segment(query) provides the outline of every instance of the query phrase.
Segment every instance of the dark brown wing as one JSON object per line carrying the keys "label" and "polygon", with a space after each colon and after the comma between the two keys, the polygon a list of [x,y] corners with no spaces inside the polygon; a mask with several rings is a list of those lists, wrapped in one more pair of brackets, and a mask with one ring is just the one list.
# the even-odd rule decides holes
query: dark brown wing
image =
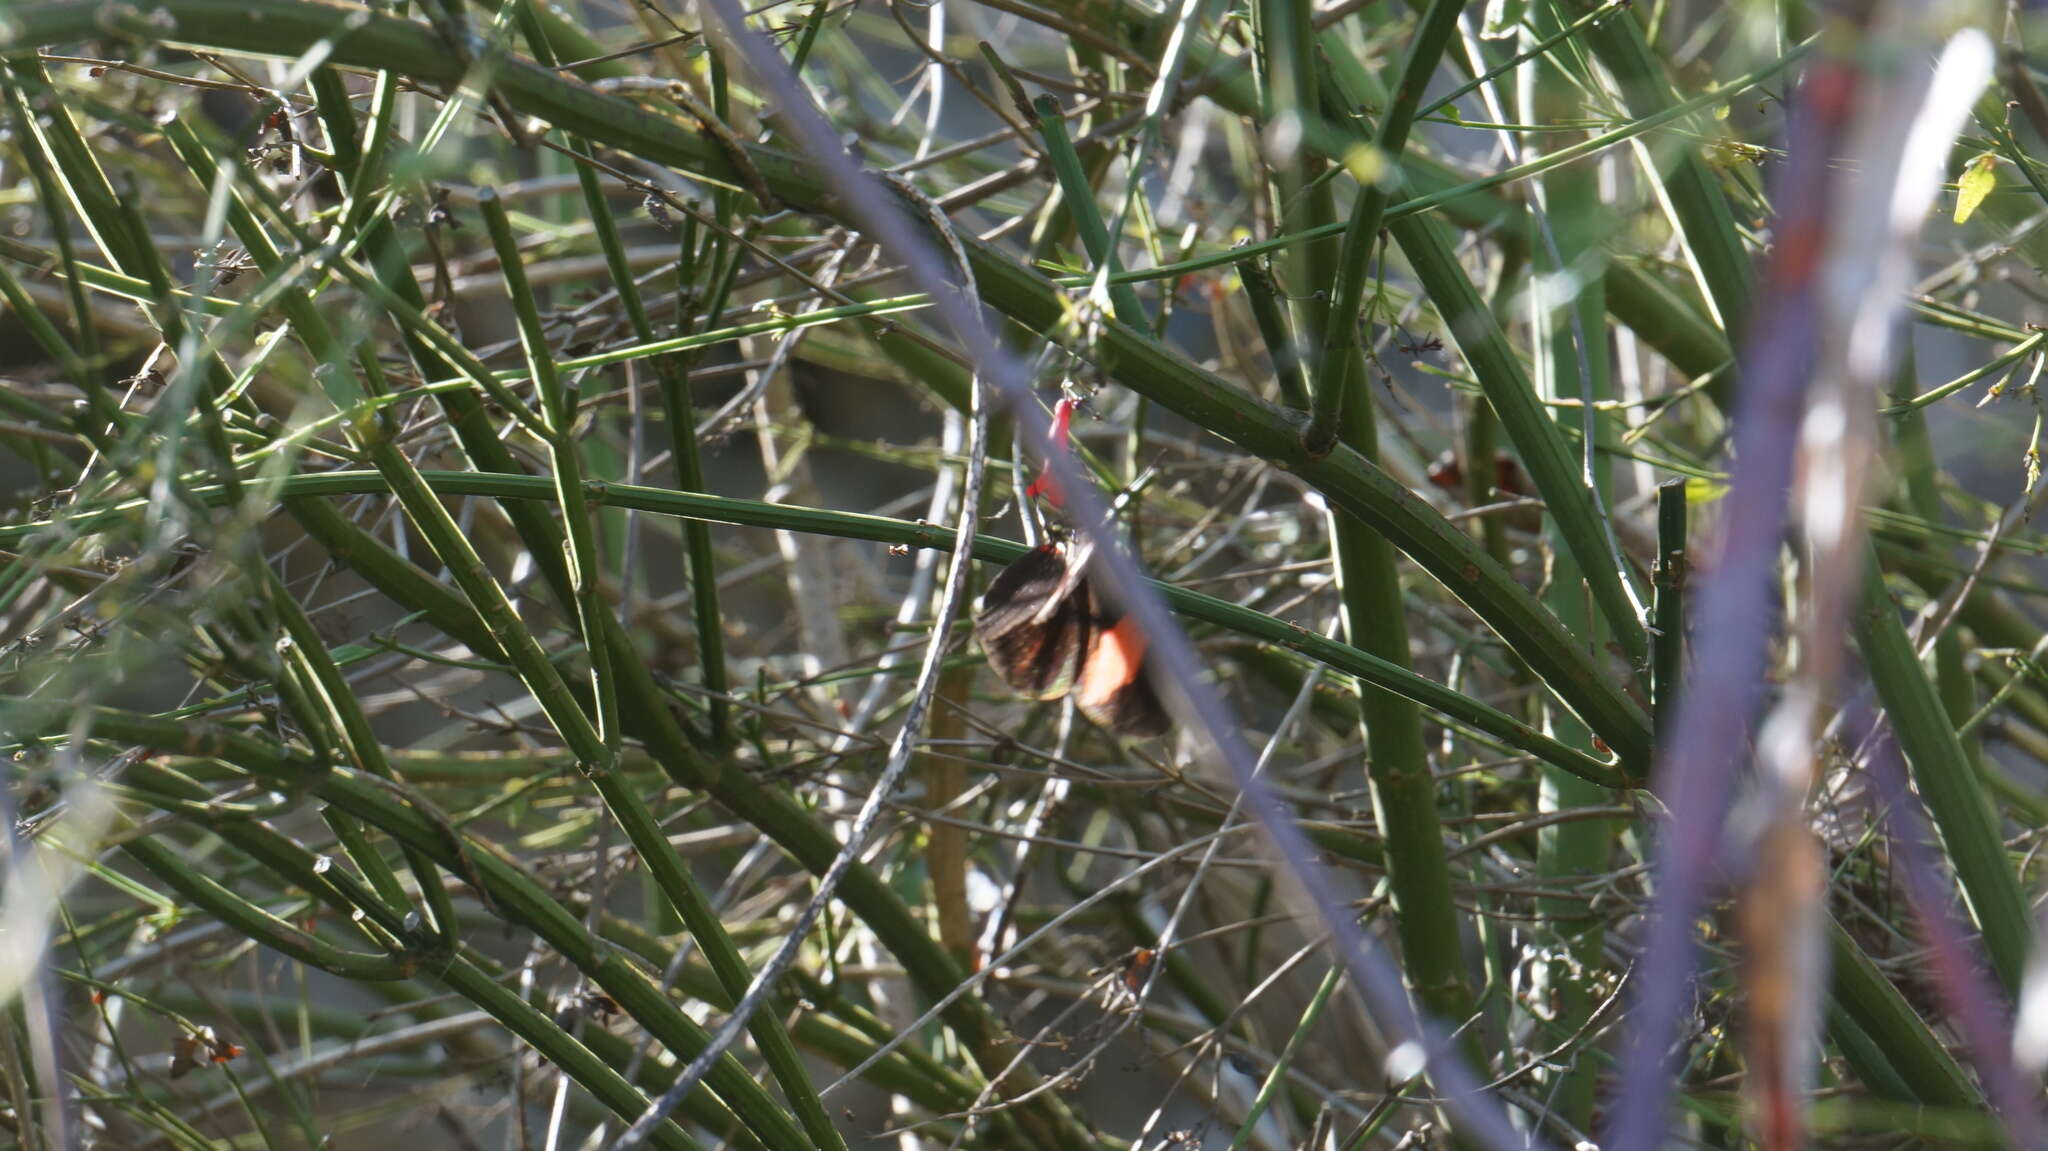
{"label": "dark brown wing", "polygon": [[1056,698],[1066,692],[1090,643],[1093,619],[1085,586],[1070,574],[1063,548],[1050,544],[1027,553],[1000,572],[985,592],[974,630],[992,666],[1015,691],[1040,698]]}

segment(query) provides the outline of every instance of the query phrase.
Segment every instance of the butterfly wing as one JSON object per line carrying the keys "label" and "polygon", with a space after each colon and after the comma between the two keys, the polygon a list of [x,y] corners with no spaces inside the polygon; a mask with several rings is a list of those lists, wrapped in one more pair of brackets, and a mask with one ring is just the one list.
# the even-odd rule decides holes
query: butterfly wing
{"label": "butterfly wing", "polygon": [[1016,692],[1040,698],[1057,698],[1068,690],[1089,644],[1093,622],[1084,585],[1075,578],[1062,548],[1050,544],[1027,553],[1000,572],[986,590],[974,630],[993,668]]}
{"label": "butterfly wing", "polygon": [[1127,738],[1141,739],[1162,735],[1170,728],[1170,719],[1149,679],[1145,657],[1148,642],[1132,618],[1125,617],[1112,623],[1097,619],[1096,629],[1081,661],[1074,690],[1075,703],[1090,720]]}

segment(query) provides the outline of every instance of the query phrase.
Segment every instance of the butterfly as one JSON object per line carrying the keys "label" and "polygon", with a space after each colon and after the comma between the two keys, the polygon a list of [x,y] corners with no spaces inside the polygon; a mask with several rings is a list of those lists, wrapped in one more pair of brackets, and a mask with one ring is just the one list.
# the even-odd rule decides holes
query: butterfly
{"label": "butterfly", "polygon": [[202,1025],[194,1031],[180,1033],[173,1042],[173,1051],[168,1078],[177,1079],[207,1064],[223,1064],[241,1055],[243,1051],[241,1047],[218,1037],[211,1027]]}
{"label": "butterfly", "polygon": [[1085,540],[1053,542],[1038,546],[1006,567],[988,586],[973,627],[991,665],[1016,692],[1044,700],[1070,695],[1088,719],[1126,738],[1148,738],[1166,733],[1170,719],[1148,679],[1145,656],[1148,641],[1133,619],[1112,607],[1096,591],[1085,574],[1092,548]]}

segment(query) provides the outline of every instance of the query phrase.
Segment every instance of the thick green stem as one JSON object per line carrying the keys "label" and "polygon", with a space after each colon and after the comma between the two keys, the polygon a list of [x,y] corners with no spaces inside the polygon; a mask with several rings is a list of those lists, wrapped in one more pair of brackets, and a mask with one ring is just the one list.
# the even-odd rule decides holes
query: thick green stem
{"label": "thick green stem", "polygon": [[2008,995],[2018,997],[2031,936],[2030,916],[1994,810],[1932,682],[1921,665],[1886,586],[1873,550],[1867,545],[1860,605],[1852,614],[1853,631],[1918,790],[1961,885],[1966,904],[1982,936],[1994,971]]}
{"label": "thick green stem", "polygon": [[[1115,239],[1110,236],[1095,199],[1095,190],[1086,168],[1067,133],[1064,118],[1058,101],[1043,95],[1032,103],[1031,110],[1059,185],[1063,204],[1070,214],[1085,251],[1099,275],[1106,267],[1111,275],[1119,269]],[[1134,287],[1126,282],[1112,282],[1107,291],[1117,320],[1143,331],[1150,323]]]}
{"label": "thick green stem", "polygon": [[[1917,516],[1929,524],[1940,524],[1946,519],[1936,476],[1936,463],[1923,409],[1916,406],[1893,415],[1890,425],[1905,505]],[[1966,664],[1962,636],[1956,627],[1946,627],[1934,640],[1934,667],[1936,684],[1951,721],[1961,726],[1976,710],[1974,683]],[[1904,345],[1892,393],[1894,406],[1911,397],[1917,390],[1916,361],[1909,340]],[[1974,764],[1978,758],[1976,739],[1965,736],[1962,746]]]}
{"label": "thick green stem", "polygon": [[[1610,353],[1601,278],[1595,273],[1604,256],[1598,232],[1606,225],[1596,170],[1584,166],[1556,170],[1541,176],[1543,210],[1531,211],[1530,319],[1536,342],[1535,372],[1542,396],[1556,403],[1555,422],[1577,424],[1591,466],[1588,470],[1601,507],[1612,503],[1608,460],[1594,449],[1613,440],[1613,417],[1594,406],[1610,396]],[[1586,976],[1601,967],[1606,923],[1573,898],[1539,900],[1543,922],[1536,928],[1546,957],[1532,976],[1557,1034],[1580,1034],[1599,1005],[1602,992]],[[1552,888],[1571,888],[1609,870],[1620,825],[1612,821],[1577,821],[1546,826],[1538,835],[1537,870]],[[1592,653],[1602,649],[1610,632],[1602,615],[1590,609],[1582,564],[1554,511],[1547,517],[1554,542],[1547,603]],[[1592,1126],[1599,1075],[1598,1063],[1574,1051],[1549,1085],[1550,1106],[1580,1130]],[[1521,104],[1535,120],[1568,119],[1581,115],[1580,101],[1554,68],[1543,62],[1528,77]],[[1545,768],[1538,801],[1539,811],[1557,812],[1599,804],[1602,795],[1565,773]],[[1591,747],[1590,733],[1573,716],[1552,713],[1552,733],[1565,742]],[[1533,148],[1547,148],[1551,140],[1525,137]],[[1557,285],[1575,285],[1570,295],[1560,298]]]}
{"label": "thick green stem", "polygon": [[[1360,684],[1360,725],[1369,750],[1367,781],[1378,826],[1384,838],[1389,891],[1409,986],[1421,1009],[1451,1029],[1465,1028],[1475,1002],[1464,956],[1462,916],[1456,904],[1438,811],[1438,790],[1424,736],[1420,709],[1408,698]],[[1323,457],[1339,442],[1373,465],[1379,460],[1377,424],[1357,333],[1360,306],[1392,172],[1360,184],[1335,281],[1336,299],[1321,330],[1321,357],[1311,380],[1313,409],[1302,447],[1308,454]],[[1330,513],[1335,567],[1345,634],[1351,645],[1405,669],[1411,660],[1406,611],[1395,550],[1378,531],[1342,509]],[[1397,163],[1414,110],[1454,28],[1463,0],[1435,0],[1410,50],[1402,75],[1402,89],[1377,138],[1383,163]],[[1464,1029],[1465,1057],[1484,1066],[1476,1030]]]}
{"label": "thick green stem", "polygon": [[1984,1107],[1984,1097],[1919,1014],[1834,917],[1830,917],[1828,927],[1832,999],[1839,1008],[1871,1042],[1914,1097],[1928,1104],[1963,1107]]}
{"label": "thick green stem", "polygon": [[1466,0],[1431,0],[1405,59],[1392,102],[1383,115],[1371,147],[1353,163],[1354,171],[1364,170],[1343,238],[1333,296],[1316,370],[1310,423],[1304,433],[1305,446],[1313,454],[1325,454],[1338,438],[1341,407],[1349,401],[1350,379],[1360,365],[1358,330],[1366,288],[1371,279],[1371,256],[1379,243],[1382,217],[1392,193],[1402,187],[1401,163],[1411,126],[1427,85],[1455,33]]}
{"label": "thick green stem", "polygon": [[1652,676],[1653,722],[1660,737],[1668,731],[1683,684],[1685,640],[1685,587],[1690,569],[1686,480],[1673,478],[1660,485],[1657,491],[1657,534],[1658,548],[1654,573]]}
{"label": "thick green stem", "polygon": [[[1647,674],[1647,634],[1593,490],[1585,482],[1579,460],[1537,396],[1515,352],[1458,261],[1441,225],[1423,215],[1408,215],[1388,226],[1494,409],[1580,569],[1602,617],[1636,673]],[[1331,52],[1331,83],[1345,104],[1363,104],[1367,83],[1362,66],[1346,54]]]}

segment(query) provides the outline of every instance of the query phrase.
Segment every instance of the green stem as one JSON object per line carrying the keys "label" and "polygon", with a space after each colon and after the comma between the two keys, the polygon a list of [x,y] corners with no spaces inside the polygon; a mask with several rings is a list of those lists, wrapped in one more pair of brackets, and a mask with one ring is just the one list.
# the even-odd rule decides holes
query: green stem
{"label": "green stem", "polygon": [[[564,526],[576,613],[590,668],[592,692],[595,702],[597,757],[586,769],[610,774],[616,767],[620,736],[616,687],[611,668],[614,659],[605,622],[611,615],[598,586],[603,565],[591,528],[591,513],[585,497],[575,437],[576,406],[558,374],[508,216],[494,189],[484,189],[478,199],[513,309],[526,362],[539,394],[554,487]],[[615,657],[629,660],[634,654],[625,650]]]}
{"label": "green stem", "polygon": [[1867,541],[1861,601],[1852,619],[1856,639],[1919,792],[1927,807],[1999,980],[2009,995],[2018,997],[2031,936],[2030,917],[1993,808],[1933,684],[1922,667],[1893,602],[1874,553]]}
{"label": "green stem", "polygon": [[1690,570],[1686,480],[1672,479],[1660,484],[1657,493],[1657,529],[1658,549],[1654,573],[1652,690],[1653,721],[1660,736],[1668,730],[1683,683],[1685,640],[1684,592]]}
{"label": "green stem", "polygon": [[1228,1151],[1238,1151],[1247,1146],[1259,1122],[1285,1083],[1288,1069],[1320,1019],[1332,995],[1343,980],[1342,965],[1333,965],[1325,974],[1301,1015],[1280,1054],[1260,1084],[1259,1090],[1229,1144]]}
{"label": "green stem", "polygon": [[1292,331],[1268,265],[1262,257],[1247,257],[1236,264],[1249,306],[1274,369],[1278,390],[1283,403],[1298,409],[1308,407],[1309,396],[1302,363],[1301,349]]}
{"label": "green stem", "polygon": [[1986,1105],[1982,1095],[1918,1012],[1832,916],[1828,922],[1832,1000],[1869,1037],[1910,1091],[1923,1102],[1942,1106],[1979,1107]]}
{"label": "green stem", "polygon": [[1402,186],[1401,161],[1415,114],[1426,88],[1455,32],[1466,0],[1431,0],[1405,59],[1392,102],[1383,115],[1369,153],[1356,164],[1373,170],[1362,176],[1342,242],[1334,294],[1315,374],[1311,419],[1303,438],[1310,454],[1323,455],[1335,444],[1339,433],[1339,415],[1351,389],[1350,379],[1360,364],[1358,330],[1373,250],[1379,245],[1382,217],[1392,192]]}
{"label": "green stem", "polygon": [[[1553,408],[1555,426],[1578,423],[1592,466],[1584,470],[1602,507],[1613,497],[1606,458],[1591,456],[1595,445],[1612,438],[1613,416],[1593,406],[1610,397],[1609,350],[1601,278],[1580,273],[1602,261],[1599,232],[1607,225],[1595,171],[1579,167],[1552,171],[1542,178],[1542,202],[1550,211],[1531,211],[1529,307],[1540,395],[1551,401],[1577,401]],[[1573,1036],[1586,1028],[1603,996],[1589,975],[1600,969],[1606,941],[1605,921],[1571,898],[1539,899],[1541,921],[1536,931],[1543,960],[1534,972],[1538,1001],[1548,1001],[1555,1030]],[[1545,827],[1538,833],[1537,870],[1551,888],[1573,888],[1610,869],[1620,824],[1606,820],[1560,823]],[[1554,552],[1547,597],[1552,609],[1591,652],[1602,650],[1612,630],[1606,613],[1591,610],[1588,592],[1599,586],[1584,577],[1586,557],[1570,546],[1560,509],[1546,505]],[[1563,1068],[1548,1083],[1547,1101],[1565,1121],[1582,1130],[1592,1125],[1600,1067],[1580,1049],[1558,1056]],[[1537,120],[1563,119],[1577,113],[1580,103],[1562,76],[1545,63],[1535,69],[1523,91],[1523,109]],[[1538,811],[1559,812],[1598,804],[1602,797],[1582,781],[1552,769],[1544,769],[1538,800]],[[1553,714],[1552,732],[1560,741],[1590,747],[1590,735],[1574,716]],[[1575,285],[1561,300],[1556,285]],[[1530,139],[1531,148],[1540,149],[1546,141]]]}
{"label": "green stem", "polygon": [[[708,529],[702,524],[687,524],[684,535],[702,678],[709,697],[707,707],[714,746],[726,746],[730,740],[728,694],[723,625],[718,606],[716,563]],[[584,202],[622,307],[639,343],[655,343],[655,333],[593,163],[587,141],[570,134],[567,139]],[[653,363],[670,435],[671,456],[680,488],[707,491],[696,435],[694,407],[685,361],[673,356],[657,356]],[[536,0],[506,0],[519,5],[518,15],[531,51],[543,66],[553,66],[556,58],[540,23]],[[723,304],[722,293],[715,298],[707,317],[715,321]]]}
{"label": "green stem", "polygon": [[[223,759],[285,788],[306,789],[351,816],[424,853],[480,890],[496,912],[534,930],[557,954],[578,967],[681,1058],[689,1058],[708,1044],[708,1035],[632,965],[590,933],[539,884],[500,854],[451,835],[445,823],[351,771],[325,770],[296,753],[214,727],[147,717],[108,708],[93,708],[79,718],[93,735]],[[769,1147],[798,1151],[815,1146],[729,1053],[715,1065],[705,1082]],[[30,700],[1,698],[18,731],[70,730],[63,712]],[[381,965],[360,978],[400,978],[411,968],[387,976]],[[236,907],[207,905],[209,910],[248,917]],[[293,928],[282,942],[306,950]]]}
{"label": "green stem", "polygon": [[[1629,778],[1612,764],[1564,747],[1493,708],[1379,658],[1294,625],[1205,594],[1162,584],[1159,588],[1173,608],[1191,617],[1296,651],[1376,687],[1402,695],[1606,787],[1628,786]],[[593,504],[744,526],[819,533],[925,548],[950,547],[951,532],[941,525],[587,480]],[[397,578],[379,587],[409,610],[418,610],[459,639],[482,628],[486,650],[496,650],[498,641],[467,603],[416,569],[377,573]],[[418,472],[425,485],[443,496],[480,496],[516,502],[552,500],[554,487],[546,477],[467,472]],[[278,489],[286,499],[389,492],[387,479],[377,472],[333,471],[285,478]],[[70,531],[87,532],[118,522],[140,502],[121,504],[57,522]],[[986,563],[1008,564],[1029,550],[1020,543],[984,536],[976,539],[975,556]],[[11,545],[57,524],[42,521],[0,526],[0,545]],[[627,698],[626,716],[645,723],[643,711]],[[194,491],[201,499],[220,498],[219,489],[202,487]]]}
{"label": "green stem", "polygon": [[175,850],[156,837],[136,836],[121,843],[122,850],[187,899],[230,925],[236,932],[291,959],[348,979],[375,982],[409,978],[414,970],[414,958],[406,955],[376,954],[347,951],[301,930],[234,895],[215,881],[188,867]]}
{"label": "green stem", "polygon": [[[1918,517],[1929,524],[1940,524],[1946,519],[1937,480],[1936,461],[1923,411],[1917,408],[1898,414],[1890,424],[1905,505]],[[1937,688],[1952,722],[1957,724],[1966,754],[1974,764],[1978,761],[1977,741],[1962,727],[1975,711],[1974,682],[1967,666],[1960,630],[1950,625],[1934,639],[1934,669]],[[1911,395],[1916,377],[1916,360],[1909,340],[1903,347],[1892,393],[1895,401]]]}
{"label": "green stem", "polygon": [[[1559,627],[1506,572],[1404,488],[1341,448],[1319,462],[1304,457],[1293,422],[1168,351],[1142,333],[1108,321],[1089,353],[1124,382],[1179,414],[1220,432],[1249,452],[1294,468],[1335,502],[1373,525],[1479,612],[1635,771],[1647,770],[1648,725],[1640,710],[1577,651]],[[646,157],[728,180],[741,178],[719,145],[670,121],[514,61],[505,61],[495,76],[497,91],[522,110]],[[142,34],[270,52],[297,53],[335,32],[332,10],[300,0],[257,0],[256,9],[219,0],[166,0]],[[426,28],[372,15],[333,40],[335,61],[392,68],[444,83],[458,78]],[[980,242],[966,241],[978,285],[989,302],[1030,329],[1054,331],[1064,303],[1054,286]],[[16,9],[9,39],[0,49],[99,35],[90,13],[57,3]],[[782,200],[800,207],[830,208],[835,201],[802,164],[765,149],[753,152],[756,170]],[[475,443],[459,422],[456,429],[481,469],[517,471],[493,435]],[[552,529],[522,522],[538,563],[561,565],[560,553],[538,545]]]}
{"label": "green stem", "polygon": [[[1741,347],[1755,308],[1752,262],[1718,178],[1691,141],[1694,133],[1677,133],[1652,150],[1651,176],[1661,184],[1686,254],[1712,305],[1731,346]],[[1633,116],[1647,121],[1680,106],[1634,12],[1625,10],[1588,26],[1582,36],[1621,89],[1625,106]],[[1598,9],[1590,0],[1555,0],[1560,19]]]}
{"label": "green stem", "polygon": [[[1108,233],[1084,165],[1067,133],[1059,101],[1042,95],[1031,103],[1032,118],[1039,130],[1061,191],[1062,200],[1072,217],[1084,249],[1099,277],[1105,269],[1112,277],[1119,269],[1114,240]],[[1129,282],[1109,281],[1109,298],[1117,319],[1128,326],[1144,331],[1150,323],[1134,287]]]}

